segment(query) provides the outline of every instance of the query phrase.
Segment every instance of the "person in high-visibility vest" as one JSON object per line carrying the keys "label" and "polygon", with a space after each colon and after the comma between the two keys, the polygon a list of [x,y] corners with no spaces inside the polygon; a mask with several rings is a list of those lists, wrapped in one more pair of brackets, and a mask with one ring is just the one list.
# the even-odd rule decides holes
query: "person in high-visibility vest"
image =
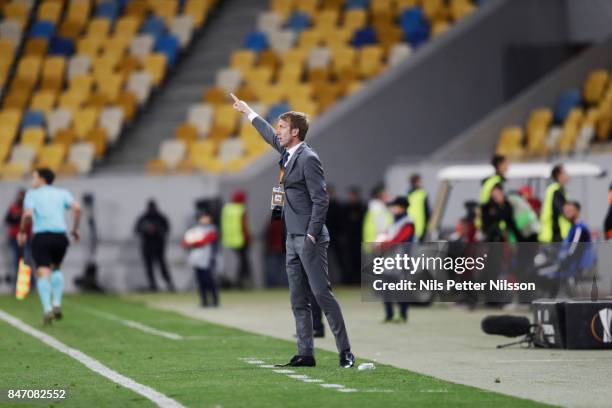
{"label": "person in high-visibility vest", "polygon": [[563,208],[568,199],[565,187],[569,180],[569,176],[562,165],[555,165],[552,170],[551,175],[553,182],[547,187],[543,204],[540,216],[541,229],[538,238],[541,243],[561,242],[567,235],[572,224],[565,217],[563,213]]}
{"label": "person in high-visibility vest", "polygon": [[422,186],[422,178],[420,174],[413,174],[410,178],[410,183],[411,187],[407,196],[407,200],[409,205],[407,211],[414,224],[415,232],[415,238],[419,241],[423,241],[425,237],[430,216],[430,209],[428,201],[427,193]]}
{"label": "person in high-visibility vest", "polygon": [[479,203],[482,205],[488,202],[490,198],[490,193],[494,186],[499,185],[503,190],[503,186],[506,180],[505,175],[508,169],[508,161],[505,156],[499,155],[494,155],[491,160],[491,164],[495,170],[495,174],[494,174],[483,180],[480,195]]}
{"label": "person in high-visibility vest", "polygon": [[227,203],[223,206],[221,217],[221,242],[224,248],[228,249],[235,253],[238,259],[237,285],[241,287],[245,287],[250,279],[251,272],[250,263],[248,258],[249,236],[246,208],[246,194],[242,191],[237,191],[233,194],[231,202]]}
{"label": "person in high-visibility vest", "polygon": [[371,191],[371,198],[368,204],[368,208],[364,217],[362,238],[364,251],[369,252],[371,251],[371,243],[380,242],[381,236],[393,223],[393,217],[386,205],[386,201],[388,201],[388,195],[383,184],[379,184]]}

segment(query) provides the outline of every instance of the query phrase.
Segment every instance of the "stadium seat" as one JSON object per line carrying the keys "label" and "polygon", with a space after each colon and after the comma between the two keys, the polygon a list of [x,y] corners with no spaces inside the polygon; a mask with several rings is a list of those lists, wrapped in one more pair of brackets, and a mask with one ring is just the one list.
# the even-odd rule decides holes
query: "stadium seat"
{"label": "stadium seat", "polygon": [[153,36],[146,34],[142,34],[133,38],[130,43],[129,50],[130,54],[137,57],[142,61],[149,56],[153,49],[154,43],[155,40]]}
{"label": "stadium seat", "polygon": [[32,26],[29,32],[29,36],[32,38],[42,38],[49,39],[54,36],[55,27],[53,22],[49,21],[36,21]]}
{"label": "stadium seat", "polygon": [[215,85],[222,88],[228,92],[235,92],[239,87],[242,81],[242,74],[240,70],[231,68],[224,68],[226,69],[219,70],[216,74]]}
{"label": "stadium seat", "polygon": [[581,103],[581,91],[577,89],[573,89],[568,91],[563,92],[559,97],[556,103],[554,111],[554,119],[555,123],[563,123],[571,111]]}
{"label": "stadium seat", "polygon": [[355,31],[353,38],[351,42],[355,47],[361,47],[378,43],[376,31],[373,27],[365,27]]}
{"label": "stadium seat", "polygon": [[56,132],[61,129],[65,129],[69,128],[72,122],[72,112],[69,110],[61,108],[57,108],[49,113],[47,116],[47,132],[50,137],[53,138]]}
{"label": "stadium seat", "polygon": [[179,40],[180,47],[183,48],[187,46],[191,41],[193,33],[194,28],[193,17],[186,15],[180,15],[174,17],[170,26],[169,32]]}
{"label": "stadium seat", "polygon": [[412,9],[407,9],[400,15],[400,23],[403,30],[405,39],[412,47],[416,48],[426,42],[429,37],[430,26],[423,12],[420,8],[410,8]]}
{"label": "stadium seat", "polygon": [[148,101],[150,95],[152,84],[152,79],[151,75],[146,71],[139,71],[131,73],[129,77],[126,84],[126,90],[133,92],[137,99],[139,105],[142,105]]}
{"label": "stadium seat", "polygon": [[154,16],[150,16],[149,18],[145,20],[140,30],[141,34],[146,34],[152,36],[155,41],[164,34],[165,30],[165,25],[163,19]]}
{"label": "stadium seat", "polygon": [[260,52],[268,48],[268,41],[267,36],[265,32],[250,32],[246,37],[244,43],[245,48],[249,49],[255,52]]}
{"label": "stadium seat", "polygon": [[372,76],[377,74],[382,68],[382,63],[383,51],[382,47],[378,46],[367,46],[362,48],[358,54],[358,64],[359,74],[364,78],[368,78]]}
{"label": "stadium seat", "polygon": [[64,160],[66,153],[66,145],[59,143],[52,143],[42,147],[38,157],[37,165],[41,167],[47,167],[54,171],[58,171]]}
{"label": "stadium seat", "polygon": [[39,22],[43,21],[51,23],[52,25],[56,25],[59,21],[61,14],[63,5],[61,1],[45,1],[38,7],[37,14],[37,18]]}
{"label": "stadium seat", "polygon": [[98,4],[96,8],[95,13],[96,17],[106,18],[111,21],[116,21],[119,11],[119,3],[112,1],[108,0]]}
{"label": "stadium seat", "polygon": [[26,41],[24,55],[29,55],[43,57],[47,54],[48,46],[48,40],[45,38],[31,38]]}
{"label": "stadium seat", "polygon": [[30,109],[45,112],[46,116],[53,110],[57,97],[57,92],[50,90],[43,90],[37,92],[33,94],[32,99],[30,105]]}
{"label": "stadium seat", "polygon": [[91,172],[92,167],[95,156],[95,147],[93,143],[89,142],[79,142],[71,145],[69,152],[67,162],[75,166],[77,172],[83,174],[87,174]]}
{"label": "stadium seat", "polygon": [[203,24],[206,18],[208,10],[208,6],[206,0],[187,0],[184,7],[183,13],[192,17],[193,18],[193,22],[196,27],[201,27]]}
{"label": "stadium seat", "polygon": [[68,63],[67,74],[67,78],[70,82],[70,79],[77,75],[82,75],[86,74],[90,71],[91,67],[91,58],[87,55],[82,55],[78,54],[72,57],[71,57]]}
{"label": "stadium seat", "polygon": [[176,140],[164,140],[160,146],[159,153],[159,158],[163,161],[167,168],[172,170],[176,168],[180,162],[184,160],[187,150],[186,145],[183,141],[174,139]]}
{"label": "stadium seat", "polygon": [[53,37],[49,45],[49,53],[52,55],[61,55],[67,58],[71,56],[75,53],[75,45],[74,40],[70,38],[58,37]]}
{"label": "stadium seat", "polygon": [[583,93],[584,101],[588,104],[592,105],[598,103],[602,98],[609,80],[609,75],[608,71],[601,69],[603,70],[596,70],[591,72],[585,82],[583,89]]}
{"label": "stadium seat", "polygon": [[77,138],[84,139],[94,127],[96,125],[98,117],[98,113],[97,109],[91,107],[87,107],[75,111],[73,117],[73,128],[75,132]]}
{"label": "stadium seat", "polygon": [[269,32],[268,36],[271,49],[282,54],[292,48],[297,38],[296,33],[292,30],[282,30],[278,31]]}
{"label": "stadium seat", "polygon": [[27,110],[23,116],[21,127],[22,129],[26,129],[32,127],[38,128],[44,126],[45,122],[45,117],[44,112],[40,111],[32,110]]}
{"label": "stadium seat", "polygon": [[6,20],[11,19],[17,21],[21,27],[25,27],[29,16],[29,11],[26,5],[14,2],[4,5],[3,13]]}
{"label": "stadium seat", "polygon": [[8,18],[0,22],[0,38],[10,41],[13,45],[15,47],[19,46],[22,38],[22,24],[17,20]]}
{"label": "stadium seat", "polygon": [[331,61],[331,51],[326,47],[317,47],[310,50],[308,57],[307,62],[308,69],[326,68],[330,65]]}
{"label": "stadium seat", "polygon": [[98,125],[99,127],[104,129],[106,132],[108,142],[112,144],[117,141],[121,132],[123,124],[124,114],[123,110],[118,106],[109,106],[102,111],[99,118]]}
{"label": "stadium seat", "polygon": [[95,18],[90,21],[87,30],[87,37],[90,38],[96,39],[101,41],[108,36],[110,29],[111,25],[111,21],[106,18]]}
{"label": "stadium seat", "polygon": [[264,12],[261,12],[257,17],[256,27],[257,31],[261,31],[270,34],[278,31],[282,29],[283,20],[281,15],[273,11],[268,11]]}
{"label": "stadium seat", "polygon": [[307,29],[311,26],[311,19],[309,14],[299,11],[295,11],[289,18],[286,23],[286,27],[292,30],[297,33],[299,33]]}
{"label": "stadium seat", "polygon": [[190,107],[187,117],[187,122],[195,126],[197,130],[198,137],[204,137],[207,135],[211,128],[213,120],[213,116],[214,110],[213,106],[206,104],[198,104]]}
{"label": "stadium seat", "polygon": [[151,75],[152,82],[154,86],[159,86],[163,80],[165,76],[167,59],[165,54],[154,52],[145,58],[143,65],[144,69]]}
{"label": "stadium seat", "polygon": [[410,55],[412,51],[410,47],[404,43],[394,45],[390,50],[388,62],[390,66],[395,66],[400,63]]}
{"label": "stadium seat", "polygon": [[34,152],[38,152],[40,148],[44,143],[45,139],[45,133],[44,128],[38,127],[32,127],[24,130],[21,137],[21,144],[31,146]]}
{"label": "stadium seat", "polygon": [[155,44],[154,49],[157,52],[165,54],[167,62],[171,67],[175,64],[178,53],[179,47],[179,41],[174,35],[168,34],[159,37]]}
{"label": "stadium seat", "polygon": [[22,165],[25,171],[29,171],[36,157],[36,151],[32,146],[24,144],[19,144],[14,146],[11,152],[9,162],[12,163],[18,163]]}
{"label": "stadium seat", "polygon": [[234,52],[231,56],[231,67],[240,70],[243,74],[248,71],[254,66],[256,58],[256,54],[252,51],[248,50],[239,50]]}

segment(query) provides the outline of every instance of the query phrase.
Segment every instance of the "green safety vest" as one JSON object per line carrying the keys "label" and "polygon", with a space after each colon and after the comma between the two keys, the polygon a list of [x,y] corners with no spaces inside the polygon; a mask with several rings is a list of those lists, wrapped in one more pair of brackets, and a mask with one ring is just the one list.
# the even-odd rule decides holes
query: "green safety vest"
{"label": "green safety vest", "polygon": [[426,207],[425,209],[427,195],[424,189],[418,188],[408,194],[407,198],[409,206],[407,211],[414,224],[416,237],[421,238],[425,234],[427,225],[426,224]]}
{"label": "green safety vest", "polygon": [[385,229],[393,224],[393,218],[391,214],[383,208],[372,210],[368,209],[364,217],[362,233],[363,248],[365,251],[369,251],[368,247],[368,243],[376,242],[378,234],[385,231],[378,231],[376,226],[375,219],[382,214],[384,214],[385,220]]}
{"label": "green safety vest", "polygon": [[[540,242],[552,242],[553,238],[553,199],[555,192],[559,190],[561,186],[558,182],[554,182],[547,187],[544,201],[540,217],[541,229],[538,238]],[[559,226],[561,237],[564,238],[568,233],[571,227],[571,224],[561,213],[557,219]],[[564,191],[564,196],[567,200],[567,195]]]}
{"label": "green safety vest", "polygon": [[485,180],[481,188],[480,199],[480,204],[484,204],[488,202],[490,198],[491,191],[495,185],[500,184],[504,181],[502,176],[498,174],[494,174]]}
{"label": "green safety vest", "polygon": [[240,203],[228,203],[223,206],[221,221],[222,243],[224,247],[234,249],[242,248],[245,244],[245,237],[243,232],[242,223],[243,216],[245,213],[245,205]]}

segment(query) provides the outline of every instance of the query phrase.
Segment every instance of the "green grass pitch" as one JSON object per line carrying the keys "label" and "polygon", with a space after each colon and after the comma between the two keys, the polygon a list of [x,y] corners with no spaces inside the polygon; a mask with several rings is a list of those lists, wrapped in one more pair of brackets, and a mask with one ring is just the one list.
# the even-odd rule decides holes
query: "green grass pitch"
{"label": "green grass pitch", "polygon": [[[0,297],[0,309],[43,331],[69,346],[78,349],[120,373],[171,397],[187,407],[511,407],[535,407],[544,405],[530,401],[452,383],[378,363],[375,370],[339,369],[336,353],[317,350],[317,367],[292,369],[297,373],[359,390],[352,393],[344,393],[322,387],[315,383],[306,383],[245,362],[243,358],[258,358],[269,364],[286,362],[295,352],[295,345],[289,342],[188,318],[174,313],[151,309],[142,304],[112,296],[68,295],[64,307],[64,319],[47,328],[41,329],[41,310],[36,294],[32,293],[27,300],[20,302],[9,296]],[[0,389],[4,393],[9,389],[66,389],[69,397],[60,401],[31,401],[9,402],[4,395],[0,397],[0,406],[33,407],[49,406],[60,407],[143,407],[154,406],[149,400],[91,371],[80,363],[0,320]],[[182,335],[184,340],[172,340],[143,332],[97,314],[91,310],[108,313],[161,330]],[[356,350],[358,363],[365,362]]]}

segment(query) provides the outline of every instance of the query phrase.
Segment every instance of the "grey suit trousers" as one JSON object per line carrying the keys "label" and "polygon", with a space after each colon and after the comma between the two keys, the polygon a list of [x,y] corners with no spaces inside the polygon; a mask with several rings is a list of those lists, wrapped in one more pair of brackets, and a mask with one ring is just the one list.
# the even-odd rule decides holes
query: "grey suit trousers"
{"label": "grey suit trousers", "polygon": [[315,245],[307,236],[299,234],[287,234],[286,245],[286,268],[288,276],[291,303],[296,325],[298,355],[313,355],[314,351],[313,336],[313,325],[311,309],[308,295],[311,291],[323,312],[335,337],[337,348],[339,352],[351,349],[341,309],[331,289],[328,272],[328,263],[327,252],[329,244],[329,234],[319,236],[319,240]]}

